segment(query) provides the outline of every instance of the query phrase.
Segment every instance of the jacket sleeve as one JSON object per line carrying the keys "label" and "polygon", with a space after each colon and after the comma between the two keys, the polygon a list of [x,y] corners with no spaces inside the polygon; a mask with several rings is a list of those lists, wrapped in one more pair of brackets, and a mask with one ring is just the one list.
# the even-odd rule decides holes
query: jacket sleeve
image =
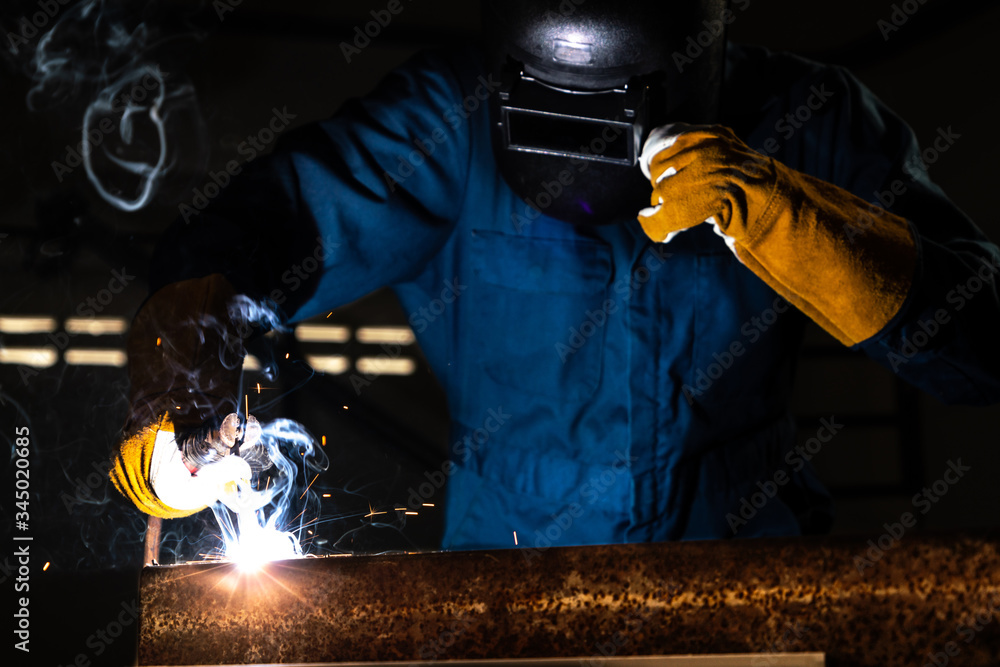
{"label": "jacket sleeve", "polygon": [[[429,53],[416,56],[389,75],[364,99],[349,101],[333,118],[296,129],[279,139],[272,154],[249,161],[230,182],[216,190],[208,179],[202,188],[201,211],[189,206],[164,236],[155,254],[151,271],[151,290],[184,279],[222,273],[242,292],[274,304],[283,320],[303,319],[357,299],[380,287],[411,278],[439,251],[451,232],[460,212],[469,169],[470,141],[469,123],[461,101],[466,98],[458,68],[471,66],[455,58]],[[217,195],[204,205],[211,192]]]}
{"label": "jacket sleeve", "polygon": [[[996,326],[1000,321],[997,276],[1000,271],[1000,250],[930,179],[927,173],[955,142],[964,140],[949,126],[941,128],[922,154],[912,130],[846,71],[831,68],[832,85],[846,92],[835,114],[836,147],[830,168],[834,183],[909,220],[914,233],[918,256],[914,278],[906,301],[895,317],[876,335],[854,346],[914,385],[946,403],[982,405],[1000,402],[1000,347],[997,343]],[[845,222],[844,231],[850,237],[864,235],[867,219],[861,215],[858,220]]]}

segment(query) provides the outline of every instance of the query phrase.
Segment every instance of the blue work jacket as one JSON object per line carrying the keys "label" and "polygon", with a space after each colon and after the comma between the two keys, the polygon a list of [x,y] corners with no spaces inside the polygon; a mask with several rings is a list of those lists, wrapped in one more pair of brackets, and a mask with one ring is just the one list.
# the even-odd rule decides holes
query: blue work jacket
{"label": "blue work jacket", "polygon": [[[161,253],[164,281],[222,270],[241,288],[275,302],[290,322],[315,316],[387,285],[393,288],[447,397],[452,425],[444,548],[514,547],[514,532],[521,547],[765,535],[793,535],[822,528],[829,516],[829,498],[794,445],[795,427],[787,409],[794,366],[805,318],[739,262],[706,224],[684,233],[665,246],[645,237],[632,210],[622,211],[620,224],[579,228],[541,214],[516,196],[497,172],[491,148],[487,96],[499,82],[488,75],[479,53],[472,48],[420,54],[390,74],[369,96],[347,103],[333,118],[289,132],[269,157],[258,159],[200,215],[175,227]],[[992,326],[998,322],[997,249],[928,179],[912,131],[846,71],[759,49],[729,46],[722,120],[754,149],[904,215],[916,229],[919,258],[912,291],[898,316],[880,333],[857,346],[869,356],[943,401],[977,404],[998,401],[1000,364]],[[292,290],[286,271],[310,255],[323,260],[307,285]],[[816,438],[829,439],[839,428],[835,418],[817,426]],[[944,152],[956,136],[945,127],[933,144]],[[949,317],[932,336],[925,331],[941,309]]]}

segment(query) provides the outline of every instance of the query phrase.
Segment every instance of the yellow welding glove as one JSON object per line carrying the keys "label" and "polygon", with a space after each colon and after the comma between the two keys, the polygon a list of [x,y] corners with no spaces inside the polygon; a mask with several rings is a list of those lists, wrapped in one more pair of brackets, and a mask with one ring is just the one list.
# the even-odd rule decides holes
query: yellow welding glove
{"label": "yellow welding glove", "polygon": [[234,510],[240,511],[241,507],[237,501],[249,499],[252,471],[248,462],[239,456],[223,456],[212,462],[196,468],[187,462],[175,438],[175,431],[168,412],[156,423],[145,427],[122,442],[115,453],[109,475],[116,488],[139,509],[148,514],[167,519],[185,517],[206,508],[217,500],[222,500]]}
{"label": "yellow welding glove", "polygon": [[638,219],[648,237],[657,242],[669,242],[675,235],[704,222],[712,225],[738,258],[763,281],[843,343],[850,346],[876,335],[899,311],[909,291],[916,264],[915,242],[907,220],[870,204],[843,189],[794,170],[747,147],[730,129],[719,126],[693,126],[675,124],[656,129],[644,144],[640,165],[653,187],[650,207],[639,212]]}
{"label": "yellow welding glove", "polygon": [[[162,418],[155,423],[144,427],[124,440],[118,447],[113,458],[109,476],[117,489],[139,509],[148,514],[162,518],[178,518],[195,513],[204,507],[189,508],[185,510],[170,506],[159,498],[152,486],[151,471],[158,437],[161,444],[180,452],[174,443],[174,427],[165,413]],[[158,454],[162,457],[166,452],[162,445]],[[164,443],[164,438],[169,438],[170,443]]]}
{"label": "yellow welding glove", "polygon": [[[125,437],[114,452],[109,476],[117,488],[143,512],[167,519],[191,514],[214,502],[224,492],[235,492],[233,485],[249,484],[250,466],[238,456],[221,456],[228,451],[217,436],[222,417],[235,410],[244,350],[239,319],[232,310],[235,289],[221,274],[174,283],[159,290],[142,306],[133,323],[127,340],[130,412],[124,430]],[[195,456],[184,457],[181,444],[189,441],[208,442]]]}

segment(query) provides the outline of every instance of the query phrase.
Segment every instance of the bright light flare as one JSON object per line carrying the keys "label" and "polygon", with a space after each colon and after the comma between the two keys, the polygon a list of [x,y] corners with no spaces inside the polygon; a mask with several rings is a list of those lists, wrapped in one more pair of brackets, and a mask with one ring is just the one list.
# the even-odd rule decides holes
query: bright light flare
{"label": "bright light flare", "polygon": [[237,564],[242,571],[255,571],[271,561],[302,557],[302,553],[296,538],[290,532],[283,532],[273,528],[254,526],[255,521],[241,521],[241,531],[238,542],[226,546],[226,557]]}
{"label": "bright light flare", "polygon": [[[229,496],[211,506],[221,531],[224,559],[236,563],[240,571],[254,571],[270,561],[300,558],[304,555],[297,536],[309,523],[295,520],[318,509],[319,499],[308,493],[309,489],[328,465],[328,459],[316,441],[301,425],[285,418],[262,424],[259,444],[265,447],[275,468],[269,475],[263,491],[250,488],[249,484],[237,484],[238,492],[236,502],[226,502]],[[300,470],[286,455],[290,451],[300,451],[304,459],[302,472],[310,470],[315,473],[305,491],[300,495],[295,492],[294,481]],[[286,518],[300,506],[302,510],[293,519]]]}

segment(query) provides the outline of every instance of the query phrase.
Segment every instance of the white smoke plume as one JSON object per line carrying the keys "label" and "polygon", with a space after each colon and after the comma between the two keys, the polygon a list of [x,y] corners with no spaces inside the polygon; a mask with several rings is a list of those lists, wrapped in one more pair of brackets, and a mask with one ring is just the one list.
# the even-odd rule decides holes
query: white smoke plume
{"label": "white smoke plume", "polygon": [[[157,23],[155,3],[116,3],[103,0],[83,0],[63,10],[34,44],[27,70],[34,83],[26,98],[31,110],[78,105],[83,109],[78,154],[91,184],[103,199],[122,211],[135,212],[153,201],[169,171],[176,165],[177,147],[167,139],[182,134],[176,126],[192,122],[202,130],[194,88],[181,74],[165,72],[157,60],[178,41],[196,36],[192,31],[169,35]],[[75,166],[69,159],[66,164],[52,165],[59,180]]]}

